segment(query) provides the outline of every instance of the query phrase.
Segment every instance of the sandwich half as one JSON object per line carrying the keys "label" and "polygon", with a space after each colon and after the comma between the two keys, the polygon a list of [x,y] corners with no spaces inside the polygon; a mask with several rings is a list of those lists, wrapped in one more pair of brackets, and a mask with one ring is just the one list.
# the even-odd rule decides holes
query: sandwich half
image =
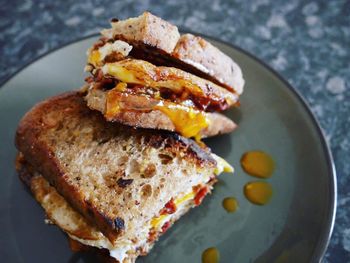
{"label": "sandwich half", "polygon": [[127,125],[139,127],[175,131],[186,137],[207,137],[230,132],[236,127],[232,120],[216,112],[220,112],[238,104],[240,95],[243,91],[244,81],[240,68],[234,61],[208,42],[200,37],[187,34],[180,36],[177,27],[145,11],[141,16],[121,21],[113,20],[111,29],[102,30],[102,37],[88,51],[88,62],[85,70],[91,73],[91,77],[87,78],[88,86],[88,92],[86,99],[89,107],[102,112],[107,120],[119,122]]}
{"label": "sandwich half", "polygon": [[19,152],[17,167],[21,178],[30,188],[35,198],[46,211],[49,221],[62,229],[74,243],[108,254],[114,261],[119,263],[134,262],[139,255],[146,255],[159,237],[163,233],[178,219],[192,207],[198,206],[206,195],[210,192],[218,174],[224,171],[233,171],[231,167],[222,159],[210,152],[208,148],[200,147],[193,141],[175,133],[134,128],[117,123],[107,122],[101,114],[88,108],[84,99],[86,92],[69,92],[49,99],[38,104],[27,113],[20,122],[16,135],[16,146]]}

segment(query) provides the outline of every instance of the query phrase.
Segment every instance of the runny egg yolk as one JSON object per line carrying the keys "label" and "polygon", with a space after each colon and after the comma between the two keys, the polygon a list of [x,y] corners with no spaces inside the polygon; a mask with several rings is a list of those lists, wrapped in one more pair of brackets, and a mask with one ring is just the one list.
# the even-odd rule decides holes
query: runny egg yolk
{"label": "runny egg yolk", "polygon": [[[184,136],[189,138],[194,136],[198,141],[201,135],[201,131],[206,128],[209,124],[209,120],[205,112],[196,110],[189,107],[184,106],[169,102],[160,101],[150,108],[144,110],[158,110],[165,114],[170,120],[173,124],[177,132]],[[107,93],[106,102],[106,108],[105,117],[108,119],[112,119],[119,113],[124,110],[138,110],[142,111],[144,109],[134,109],[123,108],[120,97],[128,95],[120,93],[126,90],[127,84],[124,82],[119,82],[115,88],[111,90]]]}
{"label": "runny egg yolk", "polygon": [[153,108],[162,112],[167,115],[174,125],[177,132],[186,137],[195,137],[200,134],[201,130],[209,126],[209,120],[204,112],[193,110],[195,109],[182,107],[179,105],[167,105],[159,104]]}

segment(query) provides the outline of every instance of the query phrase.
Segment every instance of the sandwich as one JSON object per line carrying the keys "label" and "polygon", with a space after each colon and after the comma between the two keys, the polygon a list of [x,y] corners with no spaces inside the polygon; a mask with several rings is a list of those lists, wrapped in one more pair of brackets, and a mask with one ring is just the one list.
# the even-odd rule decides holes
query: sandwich
{"label": "sandwich", "polygon": [[107,122],[101,113],[88,108],[84,99],[86,94],[80,91],[56,96],[38,104],[25,115],[19,124],[16,136],[16,145],[19,152],[16,167],[21,178],[30,189],[36,199],[45,210],[49,222],[56,225],[68,235],[74,248],[91,248],[101,255],[107,255],[117,263],[134,262],[139,255],[146,255],[152,247],[155,241],[178,219],[192,207],[198,206],[206,195],[210,193],[218,175],[223,171],[232,171],[231,167],[222,159],[210,152],[208,148],[201,147],[192,140],[175,133],[159,130],[137,129],[114,122]]}
{"label": "sandwich", "polygon": [[88,58],[85,70],[92,74],[87,79],[87,92],[86,101],[90,108],[102,112],[107,121],[114,121],[136,127],[174,131],[188,138],[193,137],[197,139],[230,132],[237,126],[233,121],[219,113],[239,103],[239,97],[243,91],[244,81],[240,67],[230,58],[201,37],[188,34],[180,35],[177,27],[148,12],[144,13],[138,17],[120,21],[116,19],[112,20],[110,29],[106,29],[101,32],[102,36],[88,51]]}
{"label": "sandwich", "polygon": [[177,27],[145,11],[138,17],[120,21],[113,19],[111,28],[101,31],[102,36],[88,51],[86,70],[90,73],[83,88],[50,98],[36,105],[22,118],[17,129],[15,142],[18,150],[16,168],[22,181],[28,186],[34,197],[43,208],[47,216],[46,222],[57,226],[67,235],[72,251],[91,251],[101,257],[104,262],[131,263],[139,256],[146,256],[160,236],[191,208],[200,205],[204,197],[211,192],[219,174],[223,172],[233,172],[233,168],[223,159],[213,153],[200,139],[230,132],[238,126],[221,112],[239,103],[239,97],[243,91],[244,80],[240,68],[234,61],[204,39],[190,34],[179,35]]}

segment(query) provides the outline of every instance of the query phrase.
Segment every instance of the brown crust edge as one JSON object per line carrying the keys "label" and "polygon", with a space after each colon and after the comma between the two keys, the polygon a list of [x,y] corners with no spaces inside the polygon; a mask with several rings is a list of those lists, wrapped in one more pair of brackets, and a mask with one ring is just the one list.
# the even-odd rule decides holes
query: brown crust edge
{"label": "brown crust edge", "polygon": [[113,243],[122,230],[115,227],[114,223],[107,217],[101,213],[81,196],[76,188],[66,182],[64,170],[57,161],[53,152],[45,142],[38,140],[39,135],[45,127],[41,124],[41,119],[43,112],[46,112],[48,108],[57,106],[55,104],[63,101],[65,103],[82,103],[82,95],[77,96],[78,92],[68,92],[54,97],[53,97],[36,105],[28,112],[25,115],[20,122],[16,134],[15,143],[18,150],[24,155],[27,162],[34,167],[48,180],[51,185],[55,187],[60,194],[64,197],[73,208],[84,216],[92,225],[96,225],[105,236]]}

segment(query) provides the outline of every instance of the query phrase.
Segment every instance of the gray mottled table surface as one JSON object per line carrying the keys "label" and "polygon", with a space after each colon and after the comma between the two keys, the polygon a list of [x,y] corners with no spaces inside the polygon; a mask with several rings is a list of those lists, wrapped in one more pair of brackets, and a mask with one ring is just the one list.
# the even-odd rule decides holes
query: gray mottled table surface
{"label": "gray mottled table surface", "polygon": [[350,109],[350,1],[342,0],[323,1],[281,0],[257,0],[253,1],[241,0],[232,1],[226,0],[166,1],[126,1],[70,0],[66,1],[0,0],[0,45],[1,49],[0,68],[0,82],[4,81],[21,67],[48,51],[68,42],[98,31],[107,25],[108,20],[113,17],[123,18],[140,14],[144,10],[148,10],[180,26],[233,43],[252,53],[270,65],[289,81],[306,99],[314,113],[318,118],[330,143],[335,160],[338,177],[338,209],[334,232],[325,257],[324,262],[350,262]]}

